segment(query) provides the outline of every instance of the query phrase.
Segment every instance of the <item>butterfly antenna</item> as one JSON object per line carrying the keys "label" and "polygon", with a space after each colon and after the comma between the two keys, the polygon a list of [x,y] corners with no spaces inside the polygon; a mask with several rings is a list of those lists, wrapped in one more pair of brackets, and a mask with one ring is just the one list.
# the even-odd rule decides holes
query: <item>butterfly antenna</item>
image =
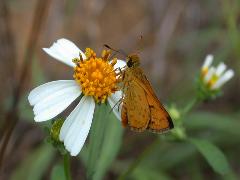
{"label": "butterfly antenna", "polygon": [[141,50],[142,52],[143,46],[143,35],[139,35],[137,45],[138,46],[137,50],[137,54],[140,54]]}
{"label": "butterfly antenna", "polygon": [[119,50],[117,50],[113,48],[106,44],[104,44],[104,48],[105,47],[113,51],[120,53]]}
{"label": "butterfly antenna", "polygon": [[104,44],[104,48],[105,47],[117,53],[124,55],[126,58],[127,56],[127,55],[124,51],[120,49],[121,50],[117,50],[113,48],[106,44]]}

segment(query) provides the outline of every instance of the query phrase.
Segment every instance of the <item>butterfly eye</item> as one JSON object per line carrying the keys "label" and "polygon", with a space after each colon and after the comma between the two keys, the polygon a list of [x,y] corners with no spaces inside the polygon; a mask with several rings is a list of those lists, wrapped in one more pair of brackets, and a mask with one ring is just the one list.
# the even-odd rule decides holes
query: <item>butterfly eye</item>
{"label": "butterfly eye", "polygon": [[127,62],[127,66],[129,67],[132,67],[134,64],[133,60],[130,58],[129,59]]}

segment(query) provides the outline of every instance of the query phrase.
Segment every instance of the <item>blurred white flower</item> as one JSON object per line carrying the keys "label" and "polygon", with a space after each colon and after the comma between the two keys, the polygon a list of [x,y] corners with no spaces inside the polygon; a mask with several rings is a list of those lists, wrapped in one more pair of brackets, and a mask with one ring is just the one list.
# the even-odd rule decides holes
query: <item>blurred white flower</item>
{"label": "blurred white flower", "polygon": [[234,76],[234,72],[232,69],[226,70],[227,69],[226,65],[222,62],[216,67],[212,66],[213,59],[213,55],[207,55],[201,69],[201,77],[205,85],[211,90],[216,90],[221,88],[223,84],[224,84],[228,81]]}
{"label": "blurred white flower", "polygon": [[69,151],[72,156],[76,156],[80,151],[86,139],[90,129],[93,117],[95,107],[95,103],[102,103],[108,101],[118,119],[120,119],[120,115],[117,106],[113,107],[120,99],[122,95],[121,91],[117,91],[117,87],[116,85],[117,81],[115,69],[125,67],[125,62],[115,59],[109,61],[110,52],[106,50],[103,50],[102,57],[98,58],[93,50],[87,48],[85,54],[72,42],[66,39],[59,39],[49,48],[42,48],[45,52],[54,58],[74,68],[74,80],[63,80],[53,81],[42,85],[32,90],[29,95],[28,99],[31,105],[34,106],[33,110],[35,115],[34,120],[38,122],[49,120],[55,117],[65,110],[70,104],[82,94],[84,94],[79,103],[66,119],[63,124],[60,131],[59,139],[64,142],[65,148]]}

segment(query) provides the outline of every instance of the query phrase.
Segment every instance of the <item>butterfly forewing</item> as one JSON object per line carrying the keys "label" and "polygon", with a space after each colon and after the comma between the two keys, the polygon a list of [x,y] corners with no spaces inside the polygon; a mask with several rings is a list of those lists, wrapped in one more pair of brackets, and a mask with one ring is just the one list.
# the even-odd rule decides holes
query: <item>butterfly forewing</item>
{"label": "butterfly forewing", "polygon": [[[123,104],[122,115],[122,122],[129,125],[132,130],[140,132],[144,130],[148,127],[148,125],[150,118],[150,110],[148,104],[147,98],[144,90],[137,82],[130,80],[126,84],[126,88],[124,92],[125,95]],[[125,75],[126,79],[130,79],[131,77],[131,72],[127,71],[126,71]]]}

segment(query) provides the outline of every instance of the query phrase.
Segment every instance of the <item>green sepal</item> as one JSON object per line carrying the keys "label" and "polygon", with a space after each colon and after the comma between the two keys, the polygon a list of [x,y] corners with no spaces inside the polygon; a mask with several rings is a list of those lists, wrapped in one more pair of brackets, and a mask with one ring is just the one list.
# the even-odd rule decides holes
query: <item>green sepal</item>
{"label": "green sepal", "polygon": [[53,121],[52,120],[52,124],[51,128],[47,127],[46,126],[45,131],[48,135],[45,140],[48,143],[52,144],[52,146],[60,152],[60,154],[64,155],[68,153],[68,152],[65,148],[63,142],[60,141],[59,136],[61,128],[64,122],[64,119],[58,118],[60,119],[57,119]]}
{"label": "green sepal", "polygon": [[199,74],[198,74],[195,81],[196,81],[196,88],[197,96],[200,100],[204,101],[211,100],[215,99],[223,94],[221,90],[219,89],[214,89],[214,90],[209,88],[203,81]]}

